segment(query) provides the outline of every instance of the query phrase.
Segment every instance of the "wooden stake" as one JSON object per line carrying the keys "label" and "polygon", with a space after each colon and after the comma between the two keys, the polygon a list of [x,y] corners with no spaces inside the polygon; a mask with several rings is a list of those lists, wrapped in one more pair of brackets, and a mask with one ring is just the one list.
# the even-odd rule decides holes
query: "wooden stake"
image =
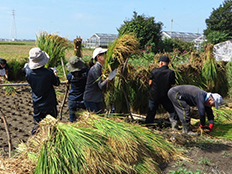
{"label": "wooden stake", "polygon": [[1,118],[2,118],[4,122],[5,128],[7,135],[8,139],[9,153],[9,157],[11,157],[11,152],[12,148],[11,139],[9,131],[7,122],[4,114],[1,110],[0,108],[1,115],[2,113]]}
{"label": "wooden stake", "polygon": [[[61,105],[59,113],[60,117],[60,120],[62,120],[62,112],[65,101],[66,100],[69,89],[69,85],[67,81],[66,82],[65,84],[66,84],[65,94]],[[67,80],[67,76],[66,76],[63,60],[61,56],[61,62],[64,75],[64,76],[66,79]]]}
{"label": "wooden stake", "polygon": [[[8,84],[0,84],[0,88],[2,85],[2,87],[7,86],[29,86],[29,84],[27,83],[10,83]],[[64,82],[60,82],[60,84],[66,84],[67,83],[65,80]]]}

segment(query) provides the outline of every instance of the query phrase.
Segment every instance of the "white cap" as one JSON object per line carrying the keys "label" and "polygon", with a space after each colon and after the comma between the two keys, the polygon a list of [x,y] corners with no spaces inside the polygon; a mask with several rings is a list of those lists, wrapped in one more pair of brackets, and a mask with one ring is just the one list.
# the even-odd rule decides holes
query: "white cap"
{"label": "white cap", "polygon": [[98,48],[96,48],[93,53],[93,58],[94,58],[98,55],[102,53],[108,52],[107,51],[107,49],[104,49],[100,47]]}
{"label": "white cap", "polygon": [[223,100],[221,96],[222,95],[220,95],[217,93],[213,93],[212,95],[215,102],[215,108],[218,109],[218,107],[221,103],[222,105]]}

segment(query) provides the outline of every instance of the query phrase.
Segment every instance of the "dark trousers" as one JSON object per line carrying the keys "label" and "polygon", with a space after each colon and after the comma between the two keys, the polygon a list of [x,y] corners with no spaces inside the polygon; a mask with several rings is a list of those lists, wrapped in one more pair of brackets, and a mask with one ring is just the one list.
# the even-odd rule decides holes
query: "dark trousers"
{"label": "dark trousers", "polygon": [[90,112],[94,112],[98,114],[102,114],[103,113],[102,109],[103,111],[103,107],[102,102],[89,102],[84,100],[84,105],[85,103],[86,109]]}
{"label": "dark trousers", "polygon": [[158,102],[152,101],[154,100],[149,100],[149,106],[148,111],[145,122],[146,124],[149,123],[153,123],[156,113],[157,110],[159,105],[161,104],[167,112],[168,111],[171,115],[173,112],[173,116],[175,111],[173,106],[170,100],[168,99],[164,99],[166,100],[162,100]]}
{"label": "dark trousers", "polygon": [[55,118],[57,118],[57,108],[55,105],[53,108],[45,109],[40,109],[34,108],[33,118],[35,123],[35,126],[33,127],[31,132],[32,134],[33,135],[36,131],[39,126],[38,125],[39,122],[46,117],[46,115],[50,114],[52,116]]}
{"label": "dark trousers", "polygon": [[68,104],[69,110],[69,121],[72,122],[76,121],[76,119],[77,119],[75,114],[78,110],[82,109],[86,109],[86,108],[83,101],[75,101],[69,100]]}
{"label": "dark trousers", "polygon": [[168,96],[171,101],[172,102],[176,112],[177,112],[179,118],[181,122],[181,123],[185,123],[190,124],[191,119],[190,116],[190,107],[186,102],[186,101],[181,98],[181,94],[178,92],[172,89],[170,89],[168,93]]}

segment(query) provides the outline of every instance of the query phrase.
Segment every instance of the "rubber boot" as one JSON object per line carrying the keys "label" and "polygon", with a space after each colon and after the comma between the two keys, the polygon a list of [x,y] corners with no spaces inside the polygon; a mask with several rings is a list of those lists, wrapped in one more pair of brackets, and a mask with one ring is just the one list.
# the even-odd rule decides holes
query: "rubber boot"
{"label": "rubber boot", "polygon": [[195,132],[192,132],[190,128],[190,124],[188,123],[182,123],[183,128],[182,133],[185,134],[189,135],[196,136],[199,134]]}
{"label": "rubber boot", "polygon": [[171,124],[172,130],[178,130],[177,120],[175,120],[175,119],[170,117],[169,120]]}

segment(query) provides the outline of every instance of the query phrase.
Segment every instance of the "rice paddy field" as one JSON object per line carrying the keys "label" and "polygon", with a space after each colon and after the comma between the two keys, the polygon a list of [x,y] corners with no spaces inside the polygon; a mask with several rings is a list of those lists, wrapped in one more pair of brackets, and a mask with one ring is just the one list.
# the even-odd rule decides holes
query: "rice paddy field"
{"label": "rice paddy field", "polygon": [[[33,125],[31,91],[29,86],[13,87],[11,94],[7,92],[6,88],[0,87],[0,108],[1,112],[0,127],[0,173],[9,174],[29,174],[36,173],[40,174],[65,173],[74,173],[103,174],[107,173],[150,174],[156,173],[161,174],[232,174],[232,123],[231,117],[232,113],[228,104],[224,105],[219,111],[214,110],[215,116],[215,127],[213,131],[208,133],[198,129],[199,123],[199,119],[192,119],[193,129],[199,132],[199,136],[193,137],[181,134],[181,130],[171,131],[167,113],[158,113],[153,127],[149,129],[143,125],[142,117],[144,119],[145,115],[140,115],[139,121],[131,121],[128,115],[113,113],[107,113],[100,116],[88,113],[85,111],[79,112],[80,120],[72,124],[68,122],[68,112],[67,99],[65,102],[62,114],[62,120],[59,119],[55,120],[49,117],[41,123],[39,131],[36,135],[31,136],[30,132]],[[27,60],[29,50],[35,46],[35,42],[21,42],[16,44],[10,43],[0,42],[0,58],[4,58],[8,61],[23,61]],[[65,86],[61,85],[55,88],[59,105],[59,109],[64,97]],[[11,138],[12,149],[9,157],[9,142],[2,114],[5,116],[9,130],[9,135]],[[65,51],[65,59],[68,60],[73,54],[73,49],[71,48]],[[82,56],[91,57],[93,50],[83,49]],[[230,98],[226,102],[230,103]]]}
{"label": "rice paddy field", "polygon": [[[25,42],[21,41],[23,42],[0,42],[0,58],[6,59],[8,61],[16,60],[20,62],[20,61],[24,61],[28,58],[29,52],[31,48],[36,47],[36,43],[31,41]],[[68,60],[73,54],[73,49],[70,49],[66,51],[65,58]],[[83,56],[92,56],[92,50],[90,49],[84,49],[83,52]]]}

